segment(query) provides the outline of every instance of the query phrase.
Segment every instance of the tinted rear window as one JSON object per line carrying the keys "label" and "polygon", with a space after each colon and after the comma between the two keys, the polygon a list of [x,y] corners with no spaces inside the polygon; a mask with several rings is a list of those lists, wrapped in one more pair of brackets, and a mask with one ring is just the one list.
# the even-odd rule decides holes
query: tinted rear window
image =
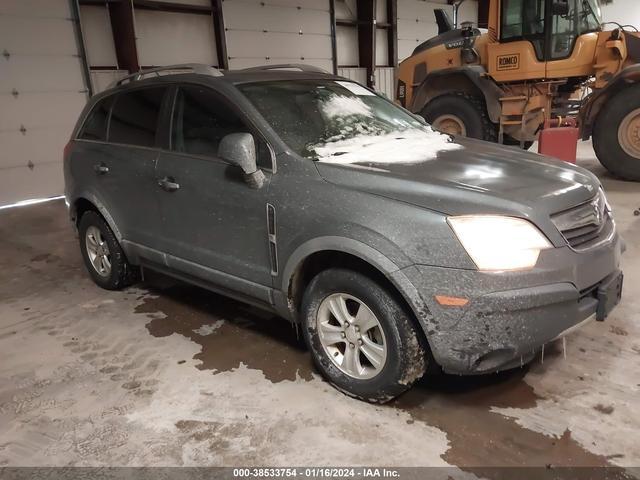
{"label": "tinted rear window", "polygon": [[108,97],[97,103],[92,109],[80,131],[78,138],[89,140],[97,140],[102,141],[106,140],[106,135],[109,111],[112,101],[112,97]]}
{"label": "tinted rear window", "polygon": [[163,98],[167,87],[156,87],[132,91],[120,94],[116,99],[112,111],[109,127],[109,142],[148,147],[154,146],[159,116]]}

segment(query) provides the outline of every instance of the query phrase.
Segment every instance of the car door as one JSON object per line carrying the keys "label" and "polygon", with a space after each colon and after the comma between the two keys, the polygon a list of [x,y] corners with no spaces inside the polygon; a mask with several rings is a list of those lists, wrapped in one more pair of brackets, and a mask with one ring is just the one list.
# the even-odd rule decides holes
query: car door
{"label": "car door", "polygon": [[85,161],[74,163],[87,170],[82,178],[91,179],[89,188],[104,206],[125,241],[157,248],[157,231],[160,227],[155,171],[156,162],[159,152],[156,146],[157,129],[164,98],[169,88],[162,86],[142,88],[121,93],[96,106],[96,119],[92,118],[93,112],[86,123],[88,127],[104,118],[104,109],[108,108],[106,141],[91,135],[92,128],[86,128],[80,133],[81,147],[79,151]]}
{"label": "car door", "polygon": [[253,134],[263,167],[271,167],[270,151],[262,138],[249,129],[232,105],[210,87],[195,85],[184,85],[176,88],[172,114],[169,150],[162,151],[159,157],[156,172],[160,193],[159,202],[163,225],[160,240],[162,250],[168,254],[166,261],[169,267],[214,284],[223,289],[236,292],[270,302],[271,268],[266,220],[270,171],[264,168],[267,180],[261,189],[252,189],[245,181],[241,169],[227,163],[218,157],[218,144],[226,134],[248,132]]}

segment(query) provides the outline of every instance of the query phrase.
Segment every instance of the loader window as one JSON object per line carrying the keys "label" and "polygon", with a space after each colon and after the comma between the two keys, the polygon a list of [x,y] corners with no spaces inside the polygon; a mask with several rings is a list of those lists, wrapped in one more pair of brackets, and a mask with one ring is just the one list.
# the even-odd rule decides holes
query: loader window
{"label": "loader window", "polygon": [[601,23],[600,10],[598,3],[594,0],[568,0],[569,11],[567,15],[553,15],[552,22],[551,41],[549,55],[549,60],[557,60],[567,58],[572,54],[577,38],[581,35],[586,33],[598,31]]}
{"label": "loader window", "polygon": [[529,40],[533,45],[538,59],[542,61],[544,57],[545,21],[545,0],[505,0],[502,2],[501,29],[501,42]]}

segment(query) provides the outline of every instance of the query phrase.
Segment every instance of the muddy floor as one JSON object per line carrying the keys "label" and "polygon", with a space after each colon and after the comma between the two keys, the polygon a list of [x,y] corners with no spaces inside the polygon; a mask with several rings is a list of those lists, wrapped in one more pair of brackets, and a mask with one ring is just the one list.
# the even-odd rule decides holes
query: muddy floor
{"label": "muddy floor", "polygon": [[433,376],[424,378],[412,391],[386,406],[373,406],[345,397],[326,384],[317,374],[297,333],[286,321],[224,297],[156,275],[147,275],[144,282],[122,292],[106,292],[95,286],[84,271],[75,235],[67,221],[63,202],[53,202],[25,208],[0,211],[0,466],[70,465],[74,466],[259,465],[366,465],[455,467],[472,477],[499,478],[501,474],[491,466],[615,466],[610,478],[630,478],[625,468],[640,466],[640,218],[632,214],[640,205],[640,186],[610,179],[593,161],[583,163],[601,175],[628,248],[624,263],[626,282],[623,303],[605,323],[593,323],[560,342],[547,346],[544,356],[521,370],[480,377]]}

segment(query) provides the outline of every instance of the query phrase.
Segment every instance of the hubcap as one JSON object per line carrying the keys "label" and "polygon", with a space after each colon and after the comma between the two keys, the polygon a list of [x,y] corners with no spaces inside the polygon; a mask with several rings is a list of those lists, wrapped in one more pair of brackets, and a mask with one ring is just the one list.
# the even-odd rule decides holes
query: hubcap
{"label": "hubcap", "polygon": [[629,155],[640,160],[640,108],[628,114],[621,123],[618,132],[618,138],[621,148]]}
{"label": "hubcap", "polygon": [[466,136],[466,127],[464,123],[458,116],[451,114],[447,114],[439,117],[434,121],[432,125],[434,129],[447,134],[454,135],[462,136]]}
{"label": "hubcap", "polygon": [[387,346],[383,330],[377,318],[364,302],[350,295],[342,293],[336,293],[325,298],[320,305],[317,315],[317,329],[319,333],[319,338],[325,352],[334,364],[343,372],[353,378],[360,379],[368,379],[376,376],[381,371],[385,364],[387,355]]}
{"label": "hubcap", "polygon": [[97,227],[91,226],[86,231],[85,245],[86,246],[88,257],[94,269],[100,276],[109,277],[111,270],[111,257],[108,245],[101,232]]}

